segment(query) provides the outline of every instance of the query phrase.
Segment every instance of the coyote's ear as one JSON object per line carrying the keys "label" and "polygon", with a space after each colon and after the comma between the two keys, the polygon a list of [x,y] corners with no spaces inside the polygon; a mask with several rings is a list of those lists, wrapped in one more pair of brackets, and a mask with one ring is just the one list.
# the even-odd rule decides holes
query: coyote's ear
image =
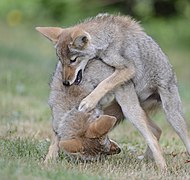
{"label": "coyote's ear", "polygon": [[86,47],[89,41],[88,37],[86,36],[88,35],[80,35],[76,37],[73,42],[72,45],[74,48],[82,50],[83,49]]}
{"label": "coyote's ear", "polygon": [[115,117],[106,115],[103,115],[101,116],[92,123],[89,126],[86,132],[86,137],[91,138],[97,138],[101,137],[109,132],[109,130],[111,130],[115,124],[117,120]]}
{"label": "coyote's ear", "polygon": [[54,43],[55,43],[57,42],[60,35],[63,31],[63,29],[58,27],[36,27],[37,32],[38,31]]}
{"label": "coyote's ear", "polygon": [[70,153],[75,153],[80,152],[83,148],[82,142],[78,139],[71,139],[69,140],[61,140],[59,143],[59,145],[60,149],[64,149],[66,151]]}

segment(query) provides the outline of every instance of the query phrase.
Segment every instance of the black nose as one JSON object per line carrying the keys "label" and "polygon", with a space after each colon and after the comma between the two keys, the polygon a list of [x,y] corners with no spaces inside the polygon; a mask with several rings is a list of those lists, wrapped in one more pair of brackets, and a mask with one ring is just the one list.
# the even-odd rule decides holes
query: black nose
{"label": "black nose", "polygon": [[71,86],[70,85],[69,81],[63,81],[63,85],[67,86]]}

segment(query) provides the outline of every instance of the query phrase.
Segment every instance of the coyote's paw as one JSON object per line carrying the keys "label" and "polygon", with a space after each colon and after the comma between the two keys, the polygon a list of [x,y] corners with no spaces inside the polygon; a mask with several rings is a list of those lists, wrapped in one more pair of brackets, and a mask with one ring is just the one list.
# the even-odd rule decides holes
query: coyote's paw
{"label": "coyote's paw", "polygon": [[94,98],[89,96],[85,98],[81,101],[81,102],[79,106],[78,110],[84,112],[88,112],[92,110],[96,107],[97,103],[97,100]]}
{"label": "coyote's paw", "polygon": [[52,162],[56,160],[56,159],[59,155],[59,148],[56,146],[50,146],[48,154],[47,153],[46,157],[44,161],[45,166],[46,165],[50,162]]}
{"label": "coyote's paw", "polygon": [[58,153],[55,153],[57,154],[53,154],[52,156],[47,155],[43,163],[46,165],[48,165],[50,163],[55,162],[58,156]]}

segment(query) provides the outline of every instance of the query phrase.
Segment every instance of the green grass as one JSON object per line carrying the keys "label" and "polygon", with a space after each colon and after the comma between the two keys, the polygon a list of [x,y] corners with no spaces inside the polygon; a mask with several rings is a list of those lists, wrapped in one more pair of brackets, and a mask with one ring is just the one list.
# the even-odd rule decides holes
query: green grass
{"label": "green grass", "polygon": [[[54,49],[50,42],[34,31],[34,27],[29,25],[12,28],[8,27],[4,24],[1,24],[0,32],[1,34],[0,49],[0,124],[0,179],[100,179],[190,179],[190,167],[189,156],[185,153],[185,148],[177,136],[165,120],[163,114],[159,114],[154,118],[163,129],[163,134],[161,138],[161,145],[165,154],[168,166],[168,172],[161,174],[156,168],[155,163],[137,159],[145,150],[146,146],[143,139],[130,123],[126,122],[122,123],[110,133],[110,136],[120,144],[122,148],[122,152],[118,155],[113,156],[101,161],[92,163],[69,162],[63,157],[56,162],[45,166],[43,160],[47,152],[50,143],[51,131],[51,115],[50,110],[47,104],[49,89],[48,84],[55,67],[56,59]],[[154,37],[168,55],[173,66],[177,74],[179,84],[180,92],[184,106],[185,116],[190,124],[189,118],[190,114],[190,95],[189,91],[190,87],[189,79],[190,75],[190,63],[189,38],[190,36],[188,22],[185,20],[179,20],[166,22],[162,20],[150,22],[144,25],[146,31]]]}

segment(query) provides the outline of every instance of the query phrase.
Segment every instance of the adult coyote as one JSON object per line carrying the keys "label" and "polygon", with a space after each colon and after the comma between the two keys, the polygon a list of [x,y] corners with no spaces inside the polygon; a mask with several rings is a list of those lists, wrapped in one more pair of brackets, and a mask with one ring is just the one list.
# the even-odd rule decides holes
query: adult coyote
{"label": "adult coyote", "polygon": [[[176,78],[168,59],[156,42],[149,36],[145,33],[139,24],[128,16],[118,16],[105,14],[101,14],[95,17],[69,28],[49,27],[39,27],[36,29],[51,40],[55,45],[57,54],[62,64],[63,69],[62,74],[63,84],[67,86],[80,83],[82,79],[85,68],[89,61],[94,58],[98,59],[106,63],[107,65],[115,68],[115,72],[110,76],[104,80],[80,103],[79,110],[84,111],[89,111],[93,109],[102,97],[110,91],[115,91],[115,97],[122,109],[123,113],[134,125],[138,129],[145,139],[152,154],[157,164],[161,169],[165,169],[166,163],[163,157],[158,141],[160,137],[161,131],[150,119],[145,107],[154,107],[153,105],[161,103],[168,121],[180,137],[187,148],[188,153],[190,153],[190,139],[188,133],[187,126],[182,113],[182,108],[177,85]],[[101,76],[105,72],[107,68],[97,69],[97,76]]]}

